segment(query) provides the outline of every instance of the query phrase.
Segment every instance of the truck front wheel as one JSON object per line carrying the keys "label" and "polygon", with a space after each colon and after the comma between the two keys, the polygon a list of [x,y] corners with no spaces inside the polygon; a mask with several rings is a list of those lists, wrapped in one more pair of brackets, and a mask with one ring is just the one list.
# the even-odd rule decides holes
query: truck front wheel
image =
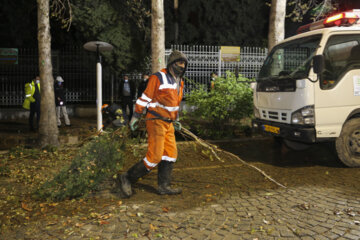
{"label": "truck front wheel", "polygon": [[344,125],[340,135],[336,141],[336,150],[339,158],[346,166],[351,167],[360,167],[360,118],[354,118],[347,121]]}

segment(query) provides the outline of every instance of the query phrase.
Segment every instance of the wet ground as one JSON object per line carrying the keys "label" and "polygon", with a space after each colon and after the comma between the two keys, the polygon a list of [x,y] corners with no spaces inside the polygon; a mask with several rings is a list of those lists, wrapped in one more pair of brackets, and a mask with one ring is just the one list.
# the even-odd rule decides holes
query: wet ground
{"label": "wet ground", "polygon": [[[110,179],[103,184],[101,190],[86,198],[56,203],[42,203],[29,200],[26,189],[20,187],[29,180],[6,176],[0,176],[0,188],[4,194],[17,187],[23,191],[13,191],[11,195],[16,197],[14,201],[3,194],[1,198],[2,239],[194,239],[360,239],[360,186],[358,182],[360,170],[346,167],[336,158],[332,144],[320,144],[301,152],[291,151],[271,138],[255,136],[231,141],[215,143],[220,147],[239,156],[242,160],[259,168],[288,188],[284,189],[263,177],[260,173],[225,154],[219,154],[224,161],[212,160],[202,148],[192,142],[178,142],[179,156],[173,174],[173,184],[183,189],[183,194],[176,196],[160,196],[156,194],[157,180],[156,169],[142,179],[134,186],[136,193],[129,199],[122,199]],[[60,129],[63,136],[81,132],[86,135],[95,125],[94,121],[86,124],[79,120],[73,120],[72,130]],[[125,169],[140,159],[146,151],[146,145],[130,147]],[[13,171],[26,160],[35,164],[31,159],[15,159],[9,166]],[[57,167],[44,165],[39,171],[45,172]],[[25,199],[31,211],[22,205]],[[34,135],[29,132],[29,138]]]}

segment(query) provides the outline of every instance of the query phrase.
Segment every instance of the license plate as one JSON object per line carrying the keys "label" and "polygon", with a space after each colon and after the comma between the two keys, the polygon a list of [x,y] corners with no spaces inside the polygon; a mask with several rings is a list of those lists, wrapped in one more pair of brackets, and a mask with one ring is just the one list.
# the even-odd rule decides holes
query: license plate
{"label": "license plate", "polygon": [[268,125],[263,125],[264,131],[276,134],[280,134],[280,128],[278,127],[276,127]]}

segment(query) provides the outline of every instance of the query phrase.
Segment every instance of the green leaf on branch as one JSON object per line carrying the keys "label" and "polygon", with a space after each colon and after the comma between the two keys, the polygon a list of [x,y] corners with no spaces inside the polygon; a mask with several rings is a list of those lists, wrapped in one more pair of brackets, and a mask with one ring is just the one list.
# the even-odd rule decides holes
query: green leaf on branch
{"label": "green leaf on branch", "polygon": [[[194,90],[186,97],[186,101],[189,106],[192,106],[192,111],[187,111],[185,115],[185,119],[204,119],[207,125],[198,125],[196,132],[201,136],[211,137],[215,138],[232,135],[227,131],[234,131],[234,129],[227,127],[230,124],[235,122],[240,124],[240,120],[251,117],[253,112],[253,103],[252,96],[253,92],[250,86],[251,80],[240,76],[236,78],[235,74],[231,72],[226,73],[227,78],[216,78],[214,85],[214,89],[207,91],[205,85],[197,84]],[[192,129],[196,124],[191,123]]]}
{"label": "green leaf on branch", "polygon": [[47,181],[34,192],[34,197],[40,199],[45,199],[55,201],[60,201],[66,199],[70,199],[83,196],[96,189],[103,180],[111,177],[122,168],[124,161],[124,153],[126,142],[126,135],[127,128],[122,128],[112,132],[104,133],[82,146],[70,165],[65,167],[51,180]]}

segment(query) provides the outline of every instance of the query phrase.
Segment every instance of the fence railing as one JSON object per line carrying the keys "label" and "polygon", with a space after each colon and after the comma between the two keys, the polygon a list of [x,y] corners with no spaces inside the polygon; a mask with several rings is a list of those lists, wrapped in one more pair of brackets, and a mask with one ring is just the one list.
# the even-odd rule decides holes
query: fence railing
{"label": "fence railing", "polygon": [[[217,46],[202,46],[174,45],[171,48],[166,50],[166,57],[170,54],[172,50],[178,50],[183,52],[188,57],[189,63],[187,71],[185,75],[189,79],[193,80],[197,83],[206,84],[210,81],[210,75],[213,71],[215,73],[220,77],[225,77],[227,71],[235,72],[240,74],[244,77],[252,79],[256,77],[268,53],[267,49],[256,47],[240,47],[240,56],[239,61],[230,62],[221,60],[221,47]],[[189,93],[191,90],[193,85],[189,83],[185,85],[185,93]]]}
{"label": "fence railing", "polygon": [[[250,78],[256,77],[267,54],[267,49],[255,47],[242,47],[240,53],[240,59],[236,62],[227,62],[221,61],[220,47],[216,46],[199,46],[173,45],[170,49],[166,49],[165,54],[167,59],[171,52],[176,49],[181,51],[186,54],[189,60],[189,64],[185,76],[199,84],[206,84],[210,79],[210,75],[213,71],[219,76],[225,76],[226,71],[237,72],[245,77]],[[56,51],[52,51],[52,59],[54,78],[58,75],[61,75],[65,81],[64,85],[66,89],[66,97],[68,102],[73,104],[80,103],[96,103],[96,63],[95,54],[88,52],[81,48],[71,47]],[[38,73],[38,49],[18,49],[18,64],[10,65],[0,63],[0,107],[13,107],[22,105],[24,98],[24,86],[26,81],[35,77]],[[120,102],[119,83],[120,79],[116,77],[116,73],[109,70],[109,68],[103,67],[103,102]],[[141,79],[141,74],[137,73],[128,73],[129,80],[139,82]],[[185,87],[185,94],[190,93],[194,85],[186,82]]]}

